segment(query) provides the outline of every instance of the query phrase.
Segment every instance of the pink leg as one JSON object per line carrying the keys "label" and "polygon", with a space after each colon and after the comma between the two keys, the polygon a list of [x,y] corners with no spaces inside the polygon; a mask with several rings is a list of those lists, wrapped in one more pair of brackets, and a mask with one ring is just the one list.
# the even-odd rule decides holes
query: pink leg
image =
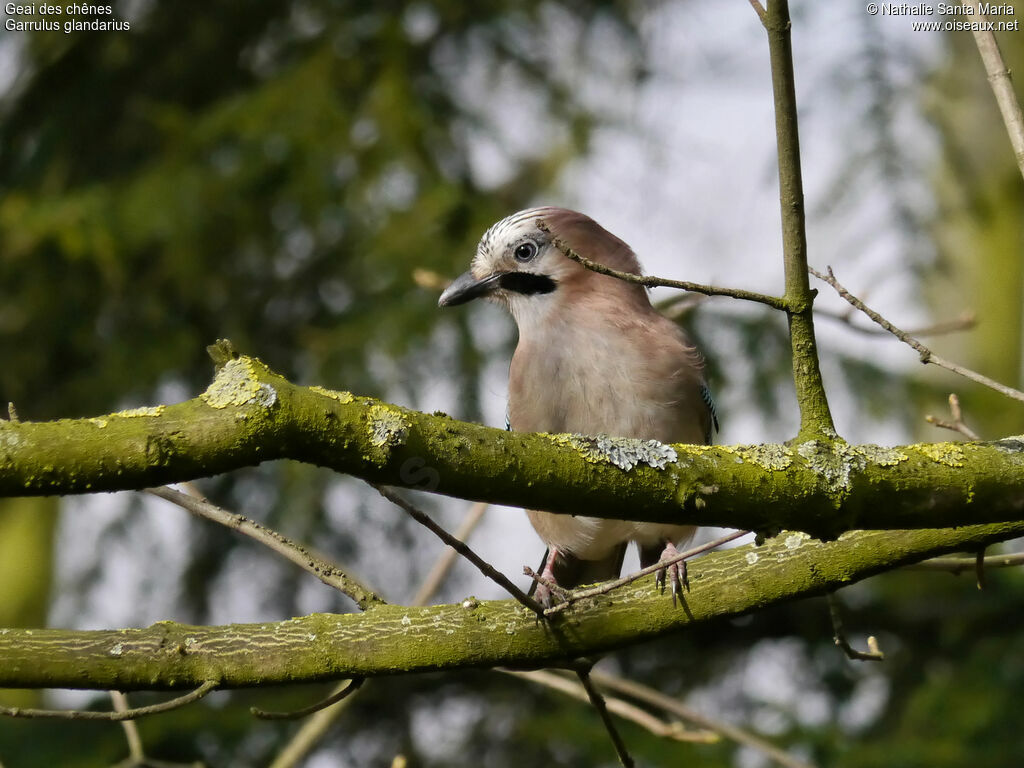
{"label": "pink leg", "polygon": [[537,582],[536,590],[534,594],[536,599],[546,608],[552,607],[553,603],[553,599],[552,590],[546,582],[556,585],[557,589],[557,580],[554,573],[554,562],[559,553],[556,548],[550,547],[544,567],[540,575],[542,580]]}
{"label": "pink leg", "polygon": [[[666,571],[670,574],[671,592],[674,607],[677,603],[677,598],[681,601],[683,587],[688,591],[689,587],[686,561],[682,560],[661,568],[656,574],[656,584],[664,591],[666,579]],[[679,552],[673,542],[667,540],[659,561],[665,561],[678,556]]]}

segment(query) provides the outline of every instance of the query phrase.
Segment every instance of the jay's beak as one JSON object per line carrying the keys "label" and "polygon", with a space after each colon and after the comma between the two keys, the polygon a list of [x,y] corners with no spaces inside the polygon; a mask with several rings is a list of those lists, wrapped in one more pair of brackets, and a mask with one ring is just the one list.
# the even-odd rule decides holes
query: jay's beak
{"label": "jay's beak", "polygon": [[455,306],[492,293],[500,289],[528,296],[538,294],[547,294],[555,290],[556,284],[552,278],[546,275],[514,271],[512,272],[499,272],[480,279],[475,278],[471,272],[467,272],[455,279],[439,298],[438,307]]}
{"label": "jay's beak", "polygon": [[501,287],[500,283],[503,273],[496,273],[478,280],[471,272],[467,271],[455,279],[441,295],[438,302],[438,307],[444,307],[460,305],[489,294]]}

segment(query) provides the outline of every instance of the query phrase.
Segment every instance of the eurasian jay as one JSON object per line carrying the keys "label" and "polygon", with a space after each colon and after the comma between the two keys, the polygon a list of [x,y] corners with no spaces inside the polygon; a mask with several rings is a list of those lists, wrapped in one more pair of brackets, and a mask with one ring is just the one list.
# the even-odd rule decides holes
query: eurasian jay
{"label": "eurasian jay", "polygon": [[[506,306],[517,324],[520,336],[510,365],[508,428],[517,431],[614,435],[670,443],[709,443],[718,420],[703,375],[703,357],[680,328],[653,309],[645,287],[591,271],[566,256],[555,241],[592,261],[623,272],[641,275],[639,260],[627,244],[581,213],[552,206],[522,210],[494,224],[482,237],[469,271],[455,280],[441,295],[438,306],[455,306],[483,296]],[[542,575],[565,589],[618,577],[628,542],[637,542],[642,568],[677,554],[677,547],[693,538],[694,526],[627,522],[528,510],[529,520],[548,548]],[[670,568],[673,600],[686,573],[676,564]],[[536,596],[550,606],[551,591],[540,583]],[[664,570],[657,579],[664,586]]]}

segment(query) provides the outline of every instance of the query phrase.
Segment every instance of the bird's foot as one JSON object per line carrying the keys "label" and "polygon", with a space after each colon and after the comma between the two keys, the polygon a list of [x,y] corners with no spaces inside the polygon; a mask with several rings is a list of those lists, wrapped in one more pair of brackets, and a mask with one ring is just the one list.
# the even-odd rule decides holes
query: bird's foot
{"label": "bird's foot", "polygon": [[[666,584],[666,573],[671,584],[671,594],[674,608],[678,601],[682,601],[682,590],[690,591],[686,560],[677,560],[676,562],[665,565],[656,572],[656,586],[664,592]],[[673,542],[667,542],[660,558],[662,562],[678,557],[679,552]]]}
{"label": "bird's foot", "polygon": [[549,552],[540,575],[525,566],[524,573],[534,578],[535,586],[532,596],[546,609],[553,607],[556,602],[568,602],[569,591],[561,587],[558,583],[553,570],[553,565],[556,553]]}

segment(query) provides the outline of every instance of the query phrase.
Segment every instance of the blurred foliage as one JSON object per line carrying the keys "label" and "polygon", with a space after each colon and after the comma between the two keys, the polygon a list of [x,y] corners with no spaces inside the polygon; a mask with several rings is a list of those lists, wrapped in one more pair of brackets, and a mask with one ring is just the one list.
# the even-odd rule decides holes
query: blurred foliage
{"label": "blurred foliage", "polygon": [[[478,418],[481,377],[494,349],[481,351],[472,313],[438,314],[435,293],[415,286],[412,269],[461,272],[486,226],[550,188],[566,164],[587,151],[591,130],[609,117],[573,87],[573,75],[585,70],[635,88],[646,72],[640,4],[617,0],[352,2],[346,0],[246,3],[219,0],[188,8],[176,3],[124,2],[114,8],[133,25],[130,34],[8,34],[4,43],[17,45],[18,76],[0,105],[0,400],[14,400],[24,419],[87,415],[128,405],[188,396],[206,385],[212,371],[203,347],[222,335],[299,381],[351,389],[417,405],[425,381],[445,381],[461,417]],[[1023,577],[1004,570],[979,594],[970,578],[910,572],[888,575],[844,591],[846,625],[855,644],[876,633],[888,658],[882,665],[852,664],[835,649],[823,600],[783,606],[613,655],[608,662],[671,695],[689,696],[709,713],[760,732],[819,765],[1005,766],[1024,751],[1013,698],[1024,676],[1019,645]],[[969,35],[950,36],[942,67],[930,73],[880,42],[875,24],[857,8],[859,53],[829,87],[864,95],[865,112],[850,117],[849,163],[813,215],[839,217],[866,191],[884,189],[913,249],[911,260],[940,317],[969,305],[983,320],[967,351],[987,349],[986,374],[1020,377],[1020,286],[1020,185]],[[386,766],[399,751],[415,766],[613,765],[613,756],[596,715],[577,703],[493,672],[372,680],[319,747],[320,765]],[[95,621],[98,589],[160,610],[159,617],[202,622],[221,615],[243,582],[253,615],[282,617],[308,610],[307,579],[215,526],[192,524],[168,541],[136,498],[93,524],[95,549],[60,599],[80,610],[70,620]],[[352,485],[316,468],[279,463],[204,482],[210,496],[383,579],[399,595],[422,575],[419,539],[398,515],[383,516]],[[246,708],[295,709],[322,697],[322,685],[214,694],[201,704],[140,722],[143,741],[154,759],[265,766],[299,726],[255,721]],[[699,339],[713,338],[721,354],[708,360],[715,387],[736,387],[766,425],[785,418],[791,391],[785,322],[756,309],[733,311],[708,303],[683,320]],[[127,753],[122,732],[114,723],[0,722],[0,760],[7,767],[112,764]],[[947,383],[908,381],[882,365],[837,351],[825,352],[839,389],[870,417],[910,421],[926,402],[939,413]],[[659,740],[627,724],[624,737],[644,765],[761,766],[763,758],[729,742],[692,747]],[[930,169],[896,126],[926,74],[934,94],[927,107],[943,148],[943,167]],[[50,539],[38,530],[3,542],[30,565],[28,589],[4,580],[0,603],[30,593],[38,616],[48,583]],[[1006,427],[1005,403],[965,397],[968,418]],[[344,599],[315,592],[317,610],[347,610]],[[931,181],[943,207],[932,217],[920,194]],[[147,574],[125,590],[126,559]],[[1004,39],[1012,67],[1024,53],[1016,37]],[[936,264],[954,279],[929,285]],[[136,694],[136,706],[164,697]],[[748,368],[723,364],[742,356]]]}
{"label": "blurred foliage", "polygon": [[[931,235],[938,247],[938,270],[924,283],[930,302],[938,311],[960,302],[974,308],[982,332],[965,339],[949,339],[938,350],[947,355],[1009,386],[1024,388],[1024,187],[998,109],[971,35],[950,35],[951,56],[933,76],[923,104],[942,142],[940,164],[934,174],[937,211],[931,222]],[[1024,410],[992,391],[956,382],[967,415],[983,438],[1024,432]],[[1017,74],[1016,91],[1021,99],[1020,72],[1024,71],[1024,47],[1019,34],[1003,34],[997,37],[1009,72]],[[999,19],[1024,21],[1024,14]]]}

